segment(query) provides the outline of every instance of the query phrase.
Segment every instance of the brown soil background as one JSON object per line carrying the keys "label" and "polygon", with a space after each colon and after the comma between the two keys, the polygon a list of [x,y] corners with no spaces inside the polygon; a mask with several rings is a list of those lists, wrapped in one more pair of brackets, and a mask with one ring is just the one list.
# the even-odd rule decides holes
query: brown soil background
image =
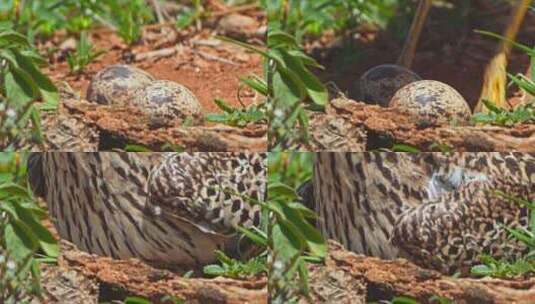
{"label": "brown soil background", "polygon": [[[204,24],[205,28],[198,31],[193,28],[177,31],[176,38],[166,41],[169,37],[176,34],[167,33],[157,34],[159,29],[151,30],[145,30],[145,38],[149,35],[155,36],[155,41],[142,41],[129,47],[121,39],[118,35],[107,29],[98,29],[90,32],[94,49],[106,51],[94,61],[90,63],[81,75],[71,75],[66,60],[62,57],[52,58],[52,64],[46,73],[53,78],[56,82],[65,81],[76,91],[81,92],[80,96],[85,97],[87,88],[92,76],[105,67],[115,64],[130,64],[149,72],[158,79],[171,80],[186,86],[197,96],[205,112],[220,112],[213,100],[217,98],[224,99],[234,106],[240,106],[237,96],[240,85],[240,77],[245,77],[253,74],[262,75],[262,60],[260,56],[228,43],[216,40],[214,36],[218,34],[217,19],[211,19]],[[138,62],[131,62],[130,58],[138,54],[171,47],[177,43],[182,45],[182,49],[174,55],[153,60],[150,59]],[[257,20],[259,27],[266,23],[264,14],[259,11],[246,14]],[[64,42],[66,37],[60,33],[49,42],[57,46]],[[245,105],[250,104],[253,100],[254,95],[249,91],[243,98]],[[204,53],[224,60],[223,61],[206,59]],[[194,43],[199,41],[218,45],[216,46],[205,46]],[[262,41],[257,39],[253,42],[258,43]]]}
{"label": "brown soil background", "polygon": [[[418,45],[412,69],[424,79],[437,80],[448,84],[458,90],[473,107],[479,98],[485,68],[496,50],[498,44],[497,40],[474,32],[475,28],[501,34],[508,22],[511,6],[507,3],[492,4],[487,1],[479,1],[481,5],[475,5],[476,1],[471,1],[472,5],[470,10],[464,11],[458,8],[466,0],[450,2],[457,8],[449,9],[435,6],[431,9]],[[310,42],[306,48],[325,66],[325,71],[318,71],[323,81],[327,82],[331,81],[350,98],[358,100],[359,95],[357,81],[364,72],[370,68],[378,65],[395,62],[400,54],[403,42],[392,35],[392,31],[380,31],[364,26],[346,35],[327,34]],[[531,47],[535,40],[535,14],[528,12],[516,41]],[[529,62],[528,56],[520,51],[514,49],[509,59],[508,72],[513,74],[526,72]]]}

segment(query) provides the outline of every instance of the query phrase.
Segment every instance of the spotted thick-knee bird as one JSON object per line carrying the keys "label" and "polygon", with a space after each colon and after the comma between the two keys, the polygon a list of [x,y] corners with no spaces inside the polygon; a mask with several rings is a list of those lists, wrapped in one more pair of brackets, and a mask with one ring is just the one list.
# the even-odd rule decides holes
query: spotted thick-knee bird
{"label": "spotted thick-knee bird", "polygon": [[259,206],[249,204],[250,199],[263,201],[266,190],[266,154],[250,153],[56,153],[34,153],[29,157],[30,182],[34,191],[45,199],[50,214],[61,237],[72,242],[84,251],[116,258],[127,258],[134,257],[154,264],[191,266],[205,264],[215,261],[214,250],[222,250],[230,254],[237,254],[240,249],[236,227],[258,225],[260,220]]}
{"label": "spotted thick-knee bird", "polygon": [[535,201],[535,154],[507,153],[455,153],[451,154],[431,153],[410,154],[400,153],[318,153],[316,156],[313,181],[315,208],[319,215],[318,225],[325,236],[339,241],[346,247],[358,253],[390,259],[398,257],[405,257],[422,266],[436,269],[446,273],[463,272],[476,263],[481,254],[491,254],[497,257],[510,258],[518,257],[527,251],[525,245],[511,239],[506,227],[515,228],[528,227],[529,213],[526,207],[504,199],[501,193]]}

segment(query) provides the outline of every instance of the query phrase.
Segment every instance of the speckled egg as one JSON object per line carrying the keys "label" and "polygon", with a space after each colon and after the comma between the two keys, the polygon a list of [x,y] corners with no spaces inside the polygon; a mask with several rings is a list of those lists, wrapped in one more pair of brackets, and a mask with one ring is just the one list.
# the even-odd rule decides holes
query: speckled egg
{"label": "speckled egg", "polygon": [[408,84],[396,92],[389,104],[392,107],[397,107],[405,111],[415,118],[420,125],[434,125],[447,124],[453,121],[461,122],[467,122],[471,116],[471,111],[469,106],[460,93],[450,86],[442,82],[431,80],[423,80]]}
{"label": "speckled egg", "polygon": [[86,99],[89,101],[107,105],[112,104],[124,104],[134,97],[133,93],[138,89],[145,87],[155,80],[154,77],[142,70],[128,65],[112,65],[98,72],[92,79],[88,88]]}
{"label": "speckled egg", "polygon": [[190,90],[184,86],[172,81],[164,80],[156,80],[146,87],[136,90],[134,99],[132,99],[132,104],[142,107],[150,116],[153,125],[168,125],[177,122],[183,122],[189,118],[193,124],[202,121],[202,111],[201,106],[198,100]]}
{"label": "speckled egg", "polygon": [[390,64],[375,66],[364,73],[359,80],[360,93],[360,97],[362,101],[372,104],[377,104],[384,107],[387,107],[392,97],[399,89],[410,83],[421,80],[420,76],[408,69],[401,66]]}

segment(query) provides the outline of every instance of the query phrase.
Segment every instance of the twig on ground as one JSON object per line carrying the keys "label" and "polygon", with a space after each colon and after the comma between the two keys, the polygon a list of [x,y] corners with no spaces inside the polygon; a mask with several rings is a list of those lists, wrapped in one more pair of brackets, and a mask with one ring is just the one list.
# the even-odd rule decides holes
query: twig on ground
{"label": "twig on ground", "polygon": [[228,64],[233,65],[238,65],[238,64],[230,60],[214,55],[202,51],[196,50],[194,52],[203,58],[203,59],[211,61],[217,61]]}
{"label": "twig on ground", "polygon": [[183,49],[183,45],[176,45],[176,46],[168,48],[161,49],[147,52],[135,54],[134,57],[134,61],[139,62],[139,61],[150,60],[155,61],[160,59],[163,58],[172,56],[182,51]]}

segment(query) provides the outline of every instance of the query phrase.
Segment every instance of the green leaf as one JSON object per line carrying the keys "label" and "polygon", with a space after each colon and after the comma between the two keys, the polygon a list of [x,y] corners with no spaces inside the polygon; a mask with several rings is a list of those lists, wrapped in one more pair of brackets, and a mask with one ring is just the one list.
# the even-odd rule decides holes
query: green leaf
{"label": "green leaf", "polygon": [[486,108],[490,110],[489,111],[496,113],[502,113],[504,110],[500,108],[497,107],[492,101],[485,99],[482,100],[482,101]]}
{"label": "green leaf", "polygon": [[311,210],[302,204],[293,202],[288,204],[289,207],[297,211],[302,214],[305,218],[315,219],[317,218],[317,214],[312,210]]}
{"label": "green leaf", "polygon": [[207,265],[203,267],[203,271],[206,275],[213,276],[221,276],[225,274],[225,269],[219,265]]}
{"label": "green leaf", "polygon": [[311,254],[321,257],[325,257],[327,250],[327,246],[320,232],[313,226],[300,214],[295,210],[287,206],[282,205],[282,207],[289,221],[283,221],[280,226],[287,226],[292,228],[293,232],[297,231],[300,238],[306,243],[309,250]]}
{"label": "green leaf", "polygon": [[[19,185],[12,182],[6,182],[1,184],[0,185],[0,198],[3,199],[11,197],[12,198],[19,198],[28,199],[29,197],[28,190],[25,188]],[[2,207],[0,204],[0,208]]]}
{"label": "green leaf", "polygon": [[284,53],[283,51],[284,58],[288,65],[289,70],[293,71],[299,75],[303,82],[308,95],[316,105],[323,106],[327,103],[328,94],[326,89],[316,76],[311,73],[308,69],[306,69],[300,57],[293,56],[289,53]]}
{"label": "green leaf", "polygon": [[400,296],[393,298],[391,301],[392,304],[418,304],[420,303],[416,300],[412,298],[403,296]]}
{"label": "green leaf", "polygon": [[219,122],[223,123],[228,121],[229,120],[227,115],[223,114],[208,113],[205,117],[206,120],[212,122]]}
{"label": "green leaf", "polygon": [[296,200],[299,198],[297,194],[294,189],[287,185],[279,182],[275,182],[277,183],[270,183],[268,186],[268,194],[271,196],[283,196],[286,200],[293,201],[291,200]]}
{"label": "green leaf", "polygon": [[124,301],[124,304],[152,304],[149,300],[139,297],[129,296],[131,297],[127,297]]}
{"label": "green leaf", "polygon": [[416,147],[404,144],[394,144],[392,148],[392,151],[397,152],[401,152],[416,153],[420,153],[421,151]]}
{"label": "green leaf", "polygon": [[44,102],[43,107],[50,109],[50,108],[55,109],[58,107],[59,101],[59,94],[57,89],[49,78],[42,73],[39,69],[37,69],[33,61],[29,57],[22,55],[19,51],[14,51],[14,53],[18,66],[30,75],[33,80],[34,80],[39,92],[40,98],[41,96]]}
{"label": "green leaf", "polygon": [[29,43],[27,39],[24,35],[18,33],[12,30],[1,30],[0,28],[0,44],[11,45],[15,44],[24,47],[30,47]]}
{"label": "green leaf", "polygon": [[[34,136],[37,142],[41,143],[43,139],[43,137],[41,127],[41,121],[40,114],[37,108],[36,109],[32,104],[28,110],[29,115],[30,114],[31,119],[34,132]],[[23,113],[26,114],[28,113]]]}
{"label": "green leaf", "polygon": [[10,65],[9,72],[6,73],[5,79],[6,95],[7,99],[11,101],[16,105],[17,105],[17,109],[21,109],[29,102],[33,100],[37,97],[39,93],[38,89],[33,80],[28,73],[13,65]]}
{"label": "green leaf", "polygon": [[489,266],[485,265],[476,265],[471,268],[471,274],[478,276],[488,276],[493,274],[494,272]]}
{"label": "green leaf", "polygon": [[181,29],[188,27],[195,21],[196,17],[196,15],[194,11],[190,10],[189,11],[185,11],[178,15],[177,16],[176,22],[176,26]]}
{"label": "green leaf", "polygon": [[124,149],[125,151],[130,152],[151,152],[153,151],[149,148],[142,145],[132,144],[127,144]]}
{"label": "green leaf", "polygon": [[267,238],[263,236],[244,227],[238,226],[236,229],[255,243],[261,246],[267,247],[268,245],[268,240]]}
{"label": "green leaf", "polygon": [[57,257],[59,253],[59,247],[56,240],[53,236],[42,224],[37,221],[35,216],[27,209],[20,206],[20,204],[14,204],[14,209],[16,212],[17,217],[16,221],[20,220],[22,222],[32,231],[32,234],[39,245],[47,255],[53,257]]}
{"label": "green leaf", "polygon": [[214,103],[222,110],[227,113],[232,113],[236,110],[235,109],[228,105],[224,100],[215,98]]}
{"label": "green leaf", "polygon": [[261,78],[255,75],[254,75],[247,78],[239,78],[242,82],[261,94],[265,96],[267,96],[269,92],[268,86],[266,82]]}
{"label": "green leaf", "polygon": [[453,302],[453,301],[445,297],[441,297],[436,295],[432,297],[428,300],[432,303],[445,304],[452,304]]}
{"label": "green leaf", "polygon": [[232,264],[233,260],[229,257],[223,252],[219,250],[215,250],[214,253],[215,254],[217,259],[223,264]]}
{"label": "green leaf", "polygon": [[6,249],[11,253],[11,257],[17,261],[21,261],[27,257],[35,251],[38,247],[38,243],[32,232],[22,221],[15,219],[11,219],[8,224],[4,230],[4,236],[6,244]]}
{"label": "green leaf", "polygon": [[285,32],[278,30],[273,30],[268,33],[267,41],[270,48],[276,48],[280,47],[289,48],[297,48],[298,44],[295,38],[291,35]]}

